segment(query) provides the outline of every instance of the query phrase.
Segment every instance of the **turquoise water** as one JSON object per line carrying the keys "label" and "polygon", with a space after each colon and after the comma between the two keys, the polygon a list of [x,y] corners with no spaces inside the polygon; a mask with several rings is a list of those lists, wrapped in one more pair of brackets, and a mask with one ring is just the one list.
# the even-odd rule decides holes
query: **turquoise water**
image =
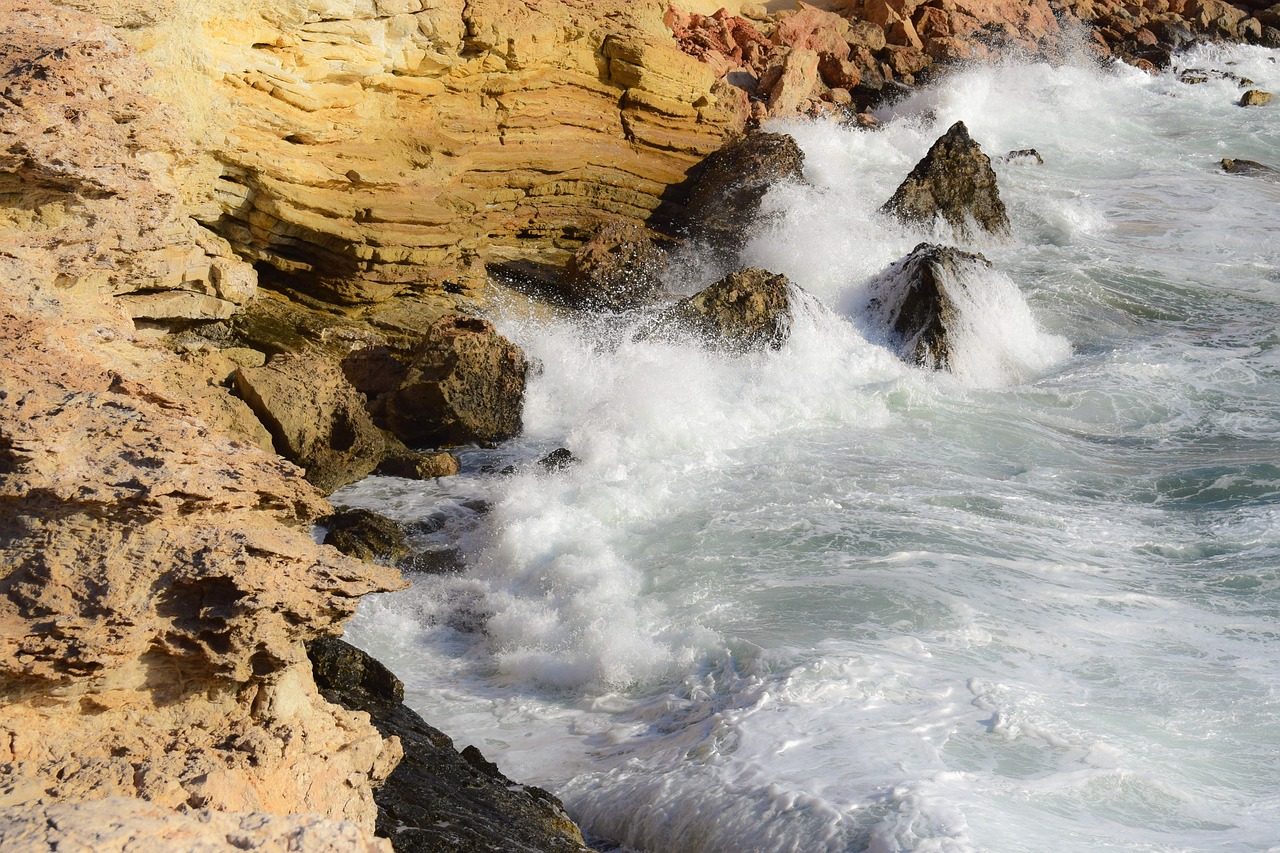
{"label": "turquoise water", "polygon": [[[879,133],[801,122],[779,125],[805,148],[807,185],[774,188],[741,259],[787,275],[805,291],[789,345],[777,353],[732,358],[670,343],[630,341],[631,318],[527,321],[514,309],[495,318],[544,367],[529,388],[524,437],[495,451],[468,450],[462,476],[427,484],[373,477],[334,498],[424,524],[419,543],[438,548],[459,540],[469,569],[366,602],[348,634],[404,678],[410,703],[460,743],[475,743],[510,776],[555,790],[588,833],[639,851],[1280,851],[1280,184],[1220,172],[1223,156],[1280,164],[1280,111],[1238,108],[1239,89],[1226,79],[1192,86],[1130,70],[1013,63],[967,70],[884,111]],[[875,212],[936,137],[959,118],[990,155],[1034,146],[1045,163],[996,163],[1014,236],[977,245],[994,267],[968,283],[975,296],[955,376],[902,365],[863,306],[869,282],[928,235],[900,227]],[[1228,69],[1280,93],[1280,69],[1273,51],[1232,47],[1183,56],[1180,66]],[[671,275],[672,291],[689,292],[717,275],[689,257]],[[552,476],[532,462],[556,446],[570,447],[582,463]]]}

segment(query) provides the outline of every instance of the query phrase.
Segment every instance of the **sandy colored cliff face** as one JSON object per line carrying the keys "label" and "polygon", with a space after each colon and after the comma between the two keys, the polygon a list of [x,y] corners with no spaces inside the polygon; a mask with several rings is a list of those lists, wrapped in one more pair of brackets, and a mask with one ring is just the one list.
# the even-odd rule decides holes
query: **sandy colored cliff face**
{"label": "sandy colored cliff face", "polygon": [[649,2],[554,0],[526,3],[503,0],[261,0],[239,3],[186,0],[134,6],[110,0],[77,3],[117,25],[155,70],[154,91],[186,114],[195,142],[207,150],[206,168],[192,170],[192,194],[208,193],[219,209],[198,214],[247,257],[294,275],[297,282],[338,300],[382,299],[405,288],[435,286],[485,261],[555,254],[604,213],[644,219],[689,166],[716,147],[745,120],[745,94],[718,84],[706,65],[681,52],[662,22],[664,4]]}

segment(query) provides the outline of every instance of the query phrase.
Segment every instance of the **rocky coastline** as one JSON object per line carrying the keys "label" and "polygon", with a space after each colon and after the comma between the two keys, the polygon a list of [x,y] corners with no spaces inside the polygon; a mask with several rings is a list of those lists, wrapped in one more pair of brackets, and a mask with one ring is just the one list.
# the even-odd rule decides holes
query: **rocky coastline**
{"label": "rocky coastline", "polygon": [[[326,545],[312,534],[334,512],[325,495],[374,472],[421,479],[458,473],[453,447],[500,442],[519,433],[523,387],[534,366],[484,318],[486,304],[512,287],[564,310],[624,310],[661,301],[661,271],[672,249],[693,240],[726,257],[772,181],[803,179],[803,155],[788,137],[757,131],[763,120],[801,116],[874,128],[873,107],[955,64],[1013,50],[1054,57],[1081,52],[1154,71],[1196,38],[1280,46],[1280,4],[1210,0],[862,0],[708,8],[615,0],[295,0],[240,3],[0,0],[0,727],[0,849],[39,852],[63,844],[129,850],[589,850],[554,796],[507,779],[472,746],[462,750],[403,705],[396,676],[337,638],[363,595],[403,588],[394,529],[348,525]],[[656,314],[650,334],[694,334],[729,352],[784,345],[794,284],[765,270],[743,270]],[[1007,225],[989,159],[957,124],[886,202],[885,215],[1000,233]],[[986,260],[954,248],[921,244],[872,290],[906,360],[945,369],[949,270]],[[1267,165],[1224,159],[1225,170],[1269,174]],[[1242,107],[1269,100],[1241,81]]]}

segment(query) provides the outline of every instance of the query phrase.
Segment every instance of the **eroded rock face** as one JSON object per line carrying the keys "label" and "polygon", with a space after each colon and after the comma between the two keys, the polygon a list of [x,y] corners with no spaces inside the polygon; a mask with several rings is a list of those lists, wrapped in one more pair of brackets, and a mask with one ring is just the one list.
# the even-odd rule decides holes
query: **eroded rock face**
{"label": "eroded rock face", "polygon": [[568,817],[558,799],[542,789],[511,782],[472,745],[458,753],[451,740],[403,704],[403,686],[383,665],[343,641],[330,638],[313,643],[310,648],[316,679],[329,699],[351,710],[369,712],[374,725],[388,737],[397,737],[406,747],[406,757],[376,795],[379,808],[378,832],[392,839],[398,853],[432,853],[443,850],[479,853],[496,850],[526,853],[549,851],[588,853],[579,830]]}
{"label": "eroded rock face", "polygon": [[383,438],[365,408],[365,400],[349,383],[336,362],[322,353],[310,352],[276,355],[260,368],[239,367],[234,374],[236,388],[271,434],[277,452],[305,469],[307,479],[327,494],[371,473],[381,458],[384,448]]}
{"label": "eroded rock face", "polygon": [[780,349],[789,337],[792,314],[791,285],[786,277],[758,269],[746,269],[731,274],[695,295],[682,300],[660,314],[642,336],[692,335],[712,347],[731,352],[761,351],[767,348]]}
{"label": "eroded rock face", "polygon": [[323,819],[314,815],[282,815],[262,813],[228,813],[202,809],[184,814],[139,801],[115,797],[91,802],[68,804],[42,804],[32,807],[0,809],[0,849],[30,853],[55,850],[124,851],[131,853],[170,853],[196,850],[205,853],[392,853],[391,842],[374,837],[352,822]]}
{"label": "eroded rock face", "polygon": [[928,226],[938,220],[946,223],[962,238],[971,237],[974,225],[989,234],[1004,235],[1009,231],[1008,217],[998,189],[996,177],[988,158],[970,136],[964,122],[957,122],[938,139],[882,208],[882,212],[892,215],[907,223]]}
{"label": "eroded rock face", "polygon": [[496,332],[487,320],[459,315],[445,316],[427,328],[416,356],[399,388],[385,397],[385,417],[388,426],[405,444],[435,447],[499,441],[516,435],[520,430],[527,365],[520,349]]}
{"label": "eroded rock face", "polygon": [[757,215],[763,196],[774,183],[786,180],[803,182],[804,154],[793,138],[784,133],[753,133],[707,157],[691,174],[687,188],[687,203],[676,224],[693,237],[707,242],[715,249],[727,254],[735,253],[744,241],[747,230]]}
{"label": "eroded rock face", "polygon": [[61,287],[86,286],[116,295],[131,317],[177,323],[226,317],[255,295],[257,277],[251,267],[233,255],[227,242],[191,220],[202,203],[182,185],[183,178],[199,168],[199,154],[188,136],[184,116],[148,93],[152,74],[123,40],[93,16],[39,2],[0,1],[0,214],[0,249],[29,263],[54,266]]}
{"label": "eroded rock face", "polygon": [[144,798],[166,809],[185,806],[232,811],[311,812],[373,826],[372,788],[400,758],[399,744],[384,740],[358,716],[328,704],[316,691],[302,643],[338,630],[363,595],[402,584],[395,571],[360,563],[314,543],[308,526],[329,507],[294,466],[251,444],[229,440],[209,428],[202,398],[166,396],[174,355],[134,340],[131,325],[105,294],[81,290],[68,295],[11,258],[0,258],[0,611],[0,763],[7,767],[0,803],[10,806],[122,796]]}
{"label": "eroded rock face", "polygon": [[571,303],[585,307],[620,311],[644,305],[659,292],[667,262],[667,253],[656,234],[643,227],[625,222],[613,221],[606,224],[573,255],[561,280],[561,288]]}
{"label": "eroded rock face", "polygon": [[984,256],[922,242],[909,255],[895,263],[871,284],[869,296],[869,312],[895,337],[900,355],[906,360],[917,365],[937,369],[947,369],[951,360],[952,334],[962,320],[953,292],[954,288],[966,286],[969,271],[979,266],[990,267]]}

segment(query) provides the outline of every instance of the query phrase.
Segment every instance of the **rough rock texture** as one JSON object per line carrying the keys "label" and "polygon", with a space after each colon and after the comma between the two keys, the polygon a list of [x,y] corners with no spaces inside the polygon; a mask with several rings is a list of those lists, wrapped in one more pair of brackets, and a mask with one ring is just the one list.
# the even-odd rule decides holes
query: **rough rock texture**
{"label": "rough rock texture", "polygon": [[352,822],[327,820],[314,815],[285,816],[262,813],[226,813],[204,809],[184,814],[135,800],[110,798],[91,802],[68,804],[43,804],[28,808],[0,809],[0,848],[10,853],[45,853],[49,851],[91,851],[95,853],[180,853],[187,850],[202,853],[392,853],[391,842],[373,837]]}
{"label": "rough rock texture", "polygon": [[234,811],[313,812],[373,825],[372,788],[399,758],[399,744],[384,740],[360,717],[327,704],[315,691],[302,642],[338,630],[363,594],[399,586],[395,572],[359,563],[312,542],[308,527],[328,506],[294,466],[250,444],[230,440],[211,430],[201,398],[168,396],[174,355],[137,340],[127,319],[99,291],[56,289],[56,275],[0,256],[0,588],[0,766],[4,767],[0,806],[130,795],[167,807],[190,806]]}
{"label": "rough rock texture", "polygon": [[323,544],[331,546],[343,553],[366,561],[393,564],[410,553],[406,540],[407,533],[402,525],[380,514],[364,509],[344,507],[318,520],[317,524],[327,530]]}
{"label": "rough rock texture", "polygon": [[963,122],[956,122],[929,150],[881,210],[906,222],[928,226],[938,220],[946,223],[962,238],[971,237],[973,225],[988,233],[1003,235],[1010,229],[1007,213],[1000,197],[995,174],[988,158],[971,138]]}
{"label": "rough rock texture", "polygon": [[667,254],[658,235],[648,229],[626,222],[614,221],[606,224],[587,242],[576,251],[570,260],[561,279],[560,288],[572,304],[593,308],[621,311],[645,304],[659,292],[667,262]]}
{"label": "rough rock texture", "polygon": [[201,212],[200,201],[183,185],[200,160],[188,137],[183,115],[148,95],[149,71],[114,32],[91,16],[41,3],[0,0],[0,247],[12,257],[55,268],[59,286],[87,285],[116,296],[133,317],[166,321],[224,317],[253,296],[257,281],[253,269],[233,256],[226,241],[196,224],[190,214]]}
{"label": "rough rock texture", "polygon": [[392,452],[385,456],[376,469],[376,474],[418,480],[452,476],[460,473],[461,468],[460,459],[449,452],[423,453],[405,450]]}
{"label": "rough rock texture", "polygon": [[539,788],[516,784],[506,777],[472,745],[457,753],[450,738],[428,725],[403,703],[403,685],[383,665],[349,644],[328,637],[309,646],[317,681],[327,698],[349,709],[367,712],[382,733],[399,738],[406,747],[406,757],[376,795],[379,808],[378,832],[389,838],[399,853],[433,853],[446,850],[462,853],[487,853],[498,849],[507,853],[588,853],[580,833],[555,797]]}
{"label": "rough rock texture", "polygon": [[275,355],[260,368],[239,367],[234,374],[235,387],[271,433],[276,451],[305,470],[307,479],[326,493],[367,476],[380,461],[384,448],[382,435],[366,410],[364,399],[350,384],[335,361],[318,352]]}
{"label": "rough rock texture", "polygon": [[385,417],[388,427],[408,445],[436,447],[491,442],[513,437],[520,431],[527,364],[520,350],[496,332],[487,320],[459,315],[445,316],[426,329],[419,350],[400,387],[385,398]]}
{"label": "rough rock texture", "polygon": [[871,284],[869,298],[869,315],[879,319],[897,340],[899,352],[904,359],[915,364],[936,369],[947,369],[951,358],[951,333],[962,320],[952,289],[967,287],[968,272],[978,265],[991,266],[982,255],[964,252],[954,248],[922,243],[915,247],[909,255],[895,263]]}
{"label": "rough rock texture", "polygon": [[767,348],[780,349],[789,336],[791,320],[791,284],[786,277],[758,269],[746,269],[731,274],[695,295],[685,298],[661,313],[643,333],[642,337],[658,335],[693,335],[712,347],[731,352],[761,351]]}
{"label": "rough rock texture", "polygon": [[1234,174],[1238,174],[1261,178],[1267,180],[1280,182],[1280,169],[1251,160],[1224,158],[1221,162],[1223,171]]}
{"label": "rough rock texture", "polygon": [[763,196],[774,183],[782,180],[803,181],[804,154],[791,136],[777,133],[753,133],[707,157],[691,174],[686,186],[684,208],[673,218],[675,227],[725,253],[735,253],[744,240],[747,228],[756,217]]}
{"label": "rough rock texture", "polygon": [[474,283],[476,265],[522,258],[566,260],[590,224],[603,214],[643,221],[691,165],[721,144],[746,118],[746,97],[721,83],[707,66],[682,52],[663,23],[661,4],[623,0],[254,0],[237,4],[176,0],[146,6],[112,0],[76,0],[114,24],[156,69],[156,88],[189,115],[193,138],[206,151],[200,189],[216,203],[200,217],[242,253],[285,274],[295,287],[342,302],[380,301],[397,292]]}
{"label": "rough rock texture", "polygon": [[1272,94],[1261,90],[1254,89],[1250,89],[1243,94],[1239,102],[1240,106],[1248,107],[1255,106],[1265,106],[1271,102],[1272,98]]}

